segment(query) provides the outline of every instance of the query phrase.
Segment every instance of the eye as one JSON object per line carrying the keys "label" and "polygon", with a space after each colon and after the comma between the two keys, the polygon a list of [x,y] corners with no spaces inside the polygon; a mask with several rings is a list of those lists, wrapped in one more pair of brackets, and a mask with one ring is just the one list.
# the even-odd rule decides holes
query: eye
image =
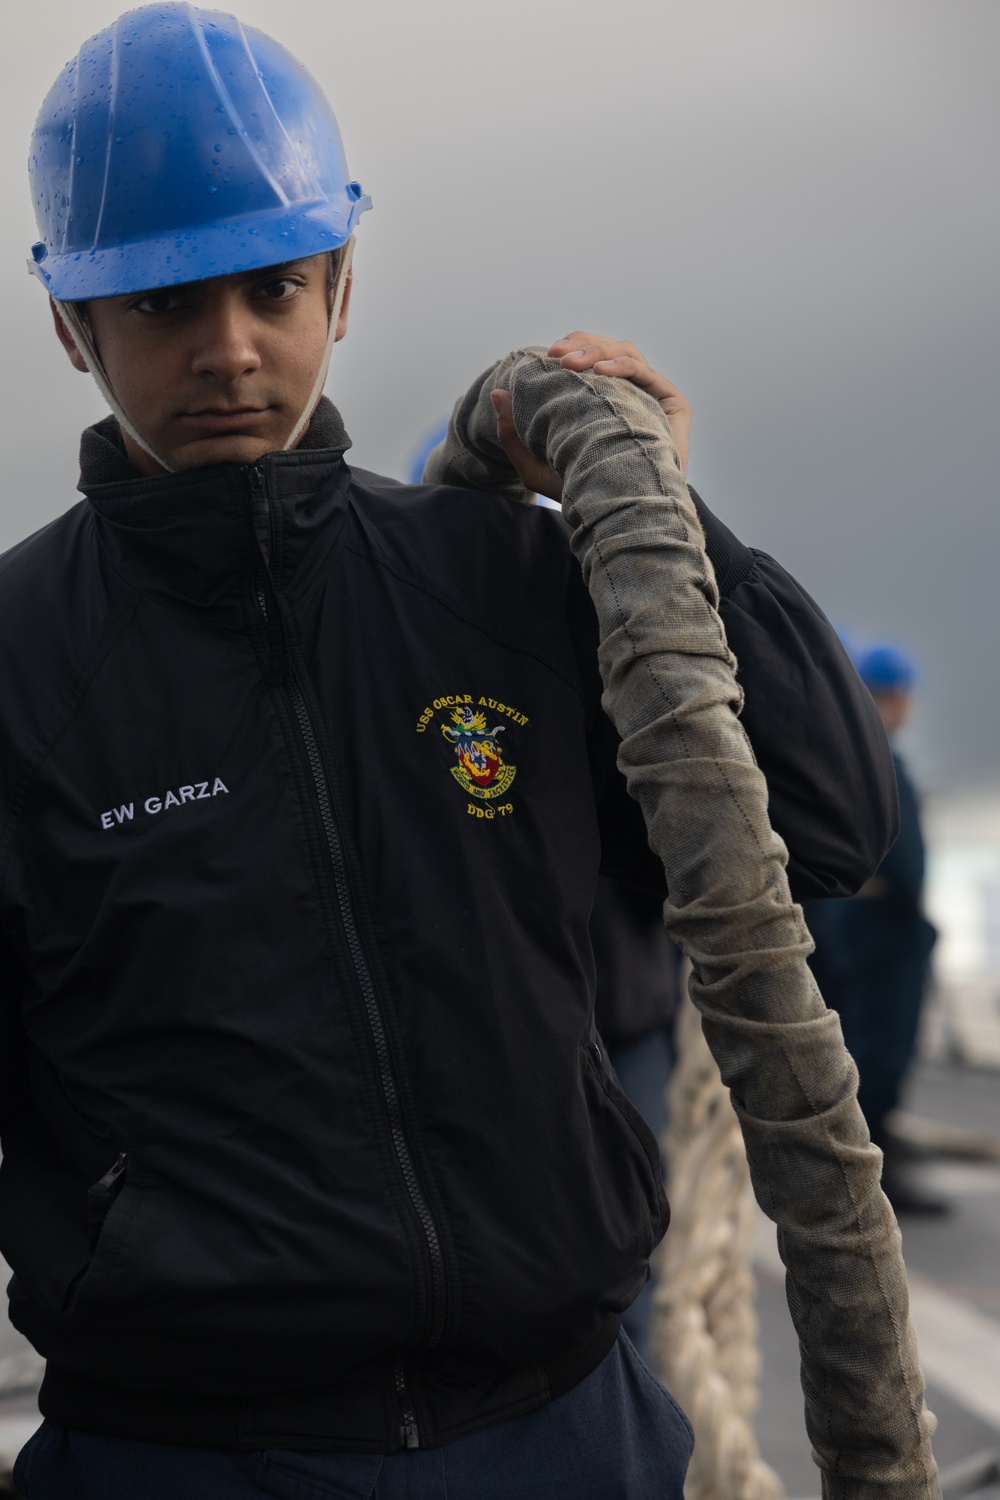
{"label": "eye", "polygon": [[263,299],[277,302],[291,300],[304,284],[300,279],[286,276],[270,280],[260,285],[254,292],[254,296]]}
{"label": "eye", "polygon": [[151,292],[132,304],[132,308],[141,313],[149,315],[160,315],[175,311],[183,305],[182,299],[172,292],[165,291]]}

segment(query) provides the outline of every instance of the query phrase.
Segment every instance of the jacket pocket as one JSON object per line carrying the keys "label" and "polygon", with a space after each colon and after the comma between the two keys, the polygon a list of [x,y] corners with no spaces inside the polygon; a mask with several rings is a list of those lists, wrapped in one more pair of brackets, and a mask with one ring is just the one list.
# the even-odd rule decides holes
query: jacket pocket
{"label": "jacket pocket", "polygon": [[87,1197],[88,1235],[91,1254],[95,1251],[110,1210],[125,1184],[128,1160],[127,1148],[121,1151],[113,1164],[97,1183],[89,1188]]}
{"label": "jacket pocket", "polygon": [[654,1244],[661,1229],[665,1229],[669,1212],[663,1184],[663,1172],[658,1143],[642,1116],[620,1086],[609,1069],[604,1053],[596,1041],[590,1040],[583,1044],[585,1066],[620,1119],[633,1154],[638,1157],[644,1169],[643,1177],[647,1190],[647,1200],[654,1224]]}
{"label": "jacket pocket", "polygon": [[118,1275],[123,1262],[130,1259],[137,1212],[146,1192],[145,1173],[132,1147],[125,1147],[105,1174],[87,1190],[87,1226],[90,1249],[88,1261],[69,1292],[64,1309],[66,1317],[75,1323],[89,1320],[94,1302],[101,1303],[107,1283]]}
{"label": "jacket pocket", "polygon": [[0,1227],[3,1252],[14,1274],[8,1294],[14,1323],[37,1344],[36,1332],[56,1329],[73,1314],[86,1285],[110,1258],[114,1262],[142,1189],[136,1182],[134,1152],[122,1150],[99,1179],[90,1185],[76,1167],[70,1167],[39,1120],[19,1121],[9,1134],[0,1168]]}

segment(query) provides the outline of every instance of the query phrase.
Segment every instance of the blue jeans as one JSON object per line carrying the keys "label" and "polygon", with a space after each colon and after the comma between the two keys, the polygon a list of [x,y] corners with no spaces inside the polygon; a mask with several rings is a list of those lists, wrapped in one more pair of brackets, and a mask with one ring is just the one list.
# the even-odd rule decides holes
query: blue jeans
{"label": "blue jeans", "polygon": [[20,1453],[14,1469],[14,1483],[23,1500],[261,1500],[262,1495],[287,1500],[682,1500],[684,1478],[693,1444],[692,1430],[682,1412],[623,1336],[599,1367],[576,1388],[537,1411],[438,1448],[389,1456],[278,1451],[244,1453],[175,1447],[90,1435],[44,1423]]}

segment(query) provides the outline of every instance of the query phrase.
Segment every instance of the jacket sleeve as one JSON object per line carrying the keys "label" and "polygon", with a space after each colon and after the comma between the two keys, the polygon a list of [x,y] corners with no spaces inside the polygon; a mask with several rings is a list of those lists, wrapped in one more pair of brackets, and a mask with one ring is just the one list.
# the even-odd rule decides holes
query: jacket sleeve
{"label": "jacket sleeve", "polygon": [[[740,542],[692,490],[720,590],[720,613],[738,665],[738,678],[745,696],[742,721],[768,785],[770,821],[789,849],[789,879],[794,899],[852,895],[872,876],[898,832],[898,804],[894,766],[883,726],[871,696],[858,677],[833,628],[814,601],[776,561]],[[612,777],[605,778],[601,809],[604,873],[649,890],[650,867],[646,852],[639,851]]]}

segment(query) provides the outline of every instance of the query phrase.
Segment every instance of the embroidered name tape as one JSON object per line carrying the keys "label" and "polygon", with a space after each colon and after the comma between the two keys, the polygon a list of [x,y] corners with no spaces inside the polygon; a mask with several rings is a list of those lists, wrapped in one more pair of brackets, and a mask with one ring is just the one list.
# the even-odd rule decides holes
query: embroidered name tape
{"label": "embroidered name tape", "polygon": [[[229,789],[220,778],[216,777],[212,783],[206,781],[183,785],[174,790],[168,790],[162,797],[158,794],[147,797],[141,805],[141,813],[155,815],[188,802],[209,799],[221,794],[228,794]],[[102,829],[109,830],[135,819],[135,802],[130,802],[99,814]]]}

